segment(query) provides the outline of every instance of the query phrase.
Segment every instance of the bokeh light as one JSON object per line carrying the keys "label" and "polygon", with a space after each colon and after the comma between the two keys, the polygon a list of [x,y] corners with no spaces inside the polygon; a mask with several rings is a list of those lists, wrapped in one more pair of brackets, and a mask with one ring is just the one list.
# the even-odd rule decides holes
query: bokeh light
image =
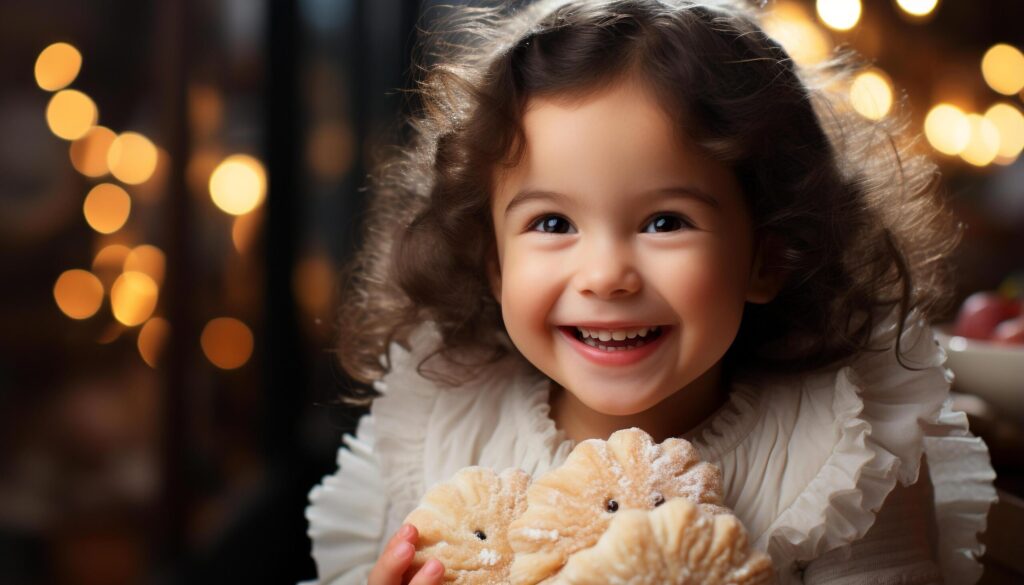
{"label": "bokeh light", "polygon": [[111,172],[117,179],[127,184],[135,185],[143,183],[151,178],[156,167],[158,154],[155,145],[143,135],[135,132],[125,132],[117,136],[109,148],[107,161]]}
{"label": "bokeh light", "polygon": [[1006,103],[997,103],[987,110],[984,117],[996,127],[999,135],[999,144],[998,155],[994,162],[1001,164],[1012,164],[1024,148],[1024,116],[1018,108]]}
{"label": "bokeh light", "polygon": [[67,89],[60,91],[52,96],[46,109],[46,117],[49,128],[58,137],[68,140],[76,140],[84,136],[96,123],[98,119],[98,110],[93,100],[80,91]]}
{"label": "bokeh light", "polygon": [[852,29],[858,22],[861,16],[862,6],[860,0],[816,0],[816,8],[819,18],[829,27],[835,30],[844,31]]}
{"label": "bokeh light", "polygon": [[237,154],[228,157],[218,165],[210,177],[209,188],[213,202],[222,210],[233,215],[240,215],[250,212],[263,201],[266,191],[266,173],[261,163],[256,159],[247,155]]}
{"label": "bokeh light", "polygon": [[36,82],[40,88],[49,91],[59,90],[71,84],[79,74],[82,63],[81,53],[72,45],[63,42],[59,42],[50,45],[41,52],[36,61],[34,71]]}
{"label": "bokeh light", "polygon": [[323,179],[337,179],[344,175],[351,167],[353,161],[354,147],[354,139],[348,126],[344,121],[335,120],[318,124],[316,128],[312,130],[306,145],[306,153],[307,163],[311,170],[319,177]]}
{"label": "bokeh light", "polygon": [[72,164],[78,172],[88,177],[100,177],[110,172],[107,159],[109,149],[117,135],[111,130],[103,126],[94,126],[82,137],[72,142],[69,151]]}
{"label": "bokeh light", "polygon": [[993,163],[999,151],[999,132],[993,123],[979,114],[967,114],[967,120],[970,125],[970,138],[966,146],[960,155],[963,160],[973,165],[981,167]]}
{"label": "bokeh light", "polygon": [[143,244],[135,247],[128,253],[124,260],[123,269],[126,272],[132,271],[137,272],[141,272],[150,276],[157,285],[162,284],[164,279],[166,263],[165,254],[159,248],[147,244]]}
{"label": "bokeh light", "polygon": [[297,265],[293,274],[292,284],[294,293],[299,305],[310,315],[324,315],[330,308],[335,286],[335,271],[329,259],[324,255],[315,255],[301,260]]}
{"label": "bokeh light", "polygon": [[965,149],[971,137],[971,126],[962,110],[950,104],[943,103],[932,108],[927,115],[925,121],[925,136],[934,149],[948,155],[957,155]]}
{"label": "bokeh light", "polygon": [[170,332],[170,325],[167,320],[159,317],[153,317],[145,322],[139,332],[137,340],[137,347],[140,355],[146,364],[155,369],[158,364]]}
{"label": "bokeh light", "polygon": [[902,10],[911,16],[920,17],[926,16],[933,12],[938,3],[938,0],[897,0],[897,3]]}
{"label": "bokeh light", "polygon": [[53,290],[54,297],[59,308],[65,315],[74,319],[85,319],[90,317],[98,311],[102,303],[104,295],[104,287],[98,278],[90,272],[79,269],[73,269],[64,272],[58,277]]}
{"label": "bokeh light", "polygon": [[1024,89],[1024,55],[1016,48],[1007,44],[997,44],[990,48],[983,57],[981,66],[983,76],[987,84],[995,91],[1005,95],[1013,95]]}
{"label": "bokeh light", "polygon": [[143,323],[151,316],[156,306],[158,298],[158,287],[151,277],[144,273],[131,271],[133,272],[125,272],[118,277],[111,290],[111,307],[115,318],[124,325],[133,326]]}
{"label": "bokeh light", "polygon": [[99,233],[108,234],[115,232],[123,227],[129,217],[131,208],[131,199],[129,195],[122,187],[109,183],[101,183],[90,190],[83,203],[83,213],[88,224]]}
{"label": "bokeh light", "polygon": [[893,101],[893,93],[892,84],[888,76],[882,70],[873,69],[859,73],[851,85],[850,98],[855,110],[863,116],[871,120],[880,120],[890,111]]}
{"label": "bokeh light", "polygon": [[109,244],[104,246],[97,252],[92,264],[92,270],[100,279],[104,286],[108,289],[112,286],[117,277],[123,272],[123,266],[125,261],[132,248],[122,244]]}
{"label": "bokeh light", "polygon": [[245,364],[251,356],[254,345],[253,335],[249,327],[237,319],[226,317],[211,319],[203,329],[200,340],[203,353],[211,363],[217,367],[226,370],[236,369]]}
{"label": "bokeh light", "polygon": [[224,154],[218,149],[208,146],[197,148],[190,157],[186,167],[186,178],[190,192],[194,195],[208,197],[209,189],[209,180],[217,166],[224,159]]}
{"label": "bokeh light", "polygon": [[803,6],[792,2],[778,2],[766,15],[763,22],[764,29],[768,34],[779,42],[796,63],[803,65],[812,65],[823,61],[831,53],[831,43],[826,33],[813,21],[812,17]]}
{"label": "bokeh light", "polygon": [[250,213],[235,217],[232,227],[231,235],[233,244],[237,252],[244,254],[249,250],[259,230],[262,220],[262,213]]}
{"label": "bokeh light", "polygon": [[124,263],[131,250],[128,246],[120,244],[110,244],[103,247],[96,255],[93,261],[92,266],[94,271],[107,270],[115,270],[122,271]]}

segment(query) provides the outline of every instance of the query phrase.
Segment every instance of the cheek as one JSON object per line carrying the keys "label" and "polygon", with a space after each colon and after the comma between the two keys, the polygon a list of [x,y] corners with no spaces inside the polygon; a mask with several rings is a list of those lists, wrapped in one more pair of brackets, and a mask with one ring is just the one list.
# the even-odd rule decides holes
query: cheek
{"label": "cheek", "polygon": [[546,260],[542,254],[528,253],[515,249],[507,249],[502,266],[502,312],[508,331],[513,335],[517,332],[539,332],[547,329],[547,320],[561,290],[558,285],[557,264]]}
{"label": "cheek", "polygon": [[696,316],[704,315],[718,319],[726,318],[744,306],[746,294],[746,279],[741,259],[725,254],[705,250],[663,262],[647,272],[658,284],[659,293],[683,315]]}

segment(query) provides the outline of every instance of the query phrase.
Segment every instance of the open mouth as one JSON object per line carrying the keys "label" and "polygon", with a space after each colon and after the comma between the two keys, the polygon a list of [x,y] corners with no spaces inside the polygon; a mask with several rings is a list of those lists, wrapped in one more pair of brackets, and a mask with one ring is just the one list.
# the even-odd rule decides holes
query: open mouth
{"label": "open mouth", "polygon": [[636,329],[615,331],[595,330],[573,326],[560,328],[573,337],[579,342],[599,350],[608,352],[625,351],[637,349],[651,343],[663,335],[666,327],[662,326],[645,327]]}

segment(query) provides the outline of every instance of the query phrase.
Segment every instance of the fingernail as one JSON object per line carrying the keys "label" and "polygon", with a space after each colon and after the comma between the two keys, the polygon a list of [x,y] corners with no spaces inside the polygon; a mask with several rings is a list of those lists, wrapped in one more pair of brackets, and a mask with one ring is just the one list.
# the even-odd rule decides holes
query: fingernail
{"label": "fingernail", "polygon": [[393,553],[395,557],[399,559],[403,559],[409,556],[413,553],[414,549],[412,545],[407,542],[402,542],[396,546]]}
{"label": "fingernail", "polygon": [[441,573],[442,569],[440,562],[435,559],[431,559],[424,565],[424,570],[428,575],[433,576]]}
{"label": "fingernail", "polygon": [[403,525],[399,532],[400,536],[404,537],[408,537],[412,536],[413,528],[411,524]]}

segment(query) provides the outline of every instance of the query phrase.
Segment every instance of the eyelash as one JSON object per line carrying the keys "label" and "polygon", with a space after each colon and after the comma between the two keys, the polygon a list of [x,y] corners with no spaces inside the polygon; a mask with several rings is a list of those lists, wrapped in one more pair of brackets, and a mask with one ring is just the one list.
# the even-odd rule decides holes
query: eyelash
{"label": "eyelash", "polygon": [[[644,225],[645,228],[655,220],[662,218],[668,218],[678,221],[680,226],[678,229],[694,228],[693,224],[687,217],[673,213],[660,213],[651,217]],[[538,230],[537,228],[553,219],[560,220],[568,223],[568,220],[562,216],[555,214],[549,214],[538,217],[529,224],[529,231],[538,231],[549,234],[559,234],[567,232],[553,232]],[[664,232],[647,232],[645,229],[643,233],[666,233]],[[671,232],[677,230],[667,230]]]}

